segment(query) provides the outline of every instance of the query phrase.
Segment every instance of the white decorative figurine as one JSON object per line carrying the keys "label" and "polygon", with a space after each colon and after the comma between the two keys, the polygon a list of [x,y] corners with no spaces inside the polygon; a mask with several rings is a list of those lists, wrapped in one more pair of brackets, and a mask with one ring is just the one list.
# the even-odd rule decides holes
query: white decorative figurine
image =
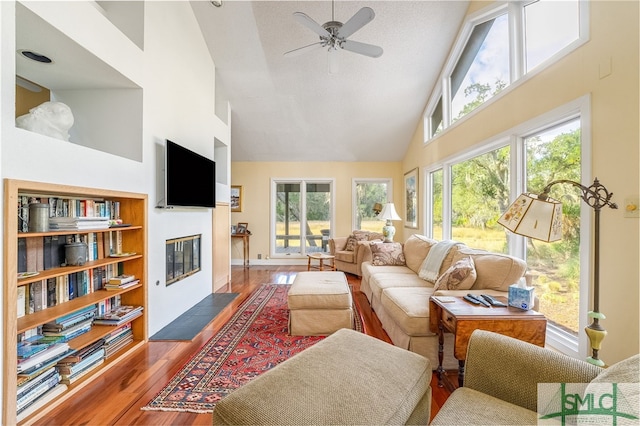
{"label": "white decorative figurine", "polygon": [[29,113],[16,118],[16,126],[28,130],[67,141],[69,141],[69,135],[68,131],[72,126],[74,122],[74,118],[71,109],[65,104],[61,102],[57,102],[47,101],[38,106],[31,109]]}

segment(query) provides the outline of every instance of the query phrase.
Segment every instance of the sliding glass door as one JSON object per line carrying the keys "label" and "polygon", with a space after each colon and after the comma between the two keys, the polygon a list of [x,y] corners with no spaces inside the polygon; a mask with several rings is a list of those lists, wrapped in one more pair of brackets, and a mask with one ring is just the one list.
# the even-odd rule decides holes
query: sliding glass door
{"label": "sliding glass door", "polygon": [[312,252],[329,252],[328,242],[331,232],[333,208],[332,181],[302,180],[273,181],[273,192],[272,251],[271,257],[282,257],[289,256],[300,257]]}

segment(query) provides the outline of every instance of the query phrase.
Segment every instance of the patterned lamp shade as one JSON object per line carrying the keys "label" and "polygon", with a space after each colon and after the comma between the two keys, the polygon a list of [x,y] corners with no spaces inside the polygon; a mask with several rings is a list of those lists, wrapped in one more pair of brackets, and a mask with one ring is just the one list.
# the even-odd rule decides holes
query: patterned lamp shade
{"label": "patterned lamp shade", "polygon": [[562,204],[558,201],[548,197],[546,200],[539,199],[537,195],[531,194],[523,193],[509,207],[503,215],[499,218],[498,223],[514,233],[547,242],[559,241],[562,237]]}

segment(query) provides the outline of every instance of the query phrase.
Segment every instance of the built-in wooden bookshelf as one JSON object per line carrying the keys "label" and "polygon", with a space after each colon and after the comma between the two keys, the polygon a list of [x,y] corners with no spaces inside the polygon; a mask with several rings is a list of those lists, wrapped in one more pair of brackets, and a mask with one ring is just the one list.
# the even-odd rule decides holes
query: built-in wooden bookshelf
{"label": "built-in wooden bookshelf", "polygon": [[[5,179],[4,188],[4,319],[5,328],[3,359],[3,411],[2,424],[29,423],[41,417],[63,401],[71,397],[92,381],[146,342],[148,338],[146,313],[147,299],[147,195],[134,193],[19,180]],[[120,349],[101,365],[68,386],[66,390],[34,413],[17,422],[17,335],[75,311],[111,298],[118,295],[123,305],[143,306],[143,314],[130,322],[134,340]],[[118,228],[64,231],[26,232],[19,230],[18,208],[21,195],[36,197],[103,200],[120,202],[120,217],[129,226]],[[47,236],[101,234],[105,236],[116,232],[120,233],[122,252],[132,254],[125,256],[111,257],[107,255],[76,266],[55,266],[46,270],[38,270],[36,276],[18,279],[18,238],[41,239]],[[125,289],[113,290],[96,290],[67,301],[60,301],[54,305],[18,318],[18,288],[38,281],[116,265],[118,270],[139,278],[140,282]],[[90,331],[70,340],[67,344],[74,349],[79,349],[98,341],[111,333],[115,327],[93,325]]]}

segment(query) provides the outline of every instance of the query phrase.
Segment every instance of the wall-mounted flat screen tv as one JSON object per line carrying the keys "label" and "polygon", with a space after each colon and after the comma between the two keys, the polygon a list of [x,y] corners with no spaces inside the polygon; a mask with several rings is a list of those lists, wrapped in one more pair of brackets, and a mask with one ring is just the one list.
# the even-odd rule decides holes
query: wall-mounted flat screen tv
{"label": "wall-mounted flat screen tv", "polygon": [[167,139],[165,147],[165,201],[166,207],[206,207],[211,208],[215,207],[215,162]]}

